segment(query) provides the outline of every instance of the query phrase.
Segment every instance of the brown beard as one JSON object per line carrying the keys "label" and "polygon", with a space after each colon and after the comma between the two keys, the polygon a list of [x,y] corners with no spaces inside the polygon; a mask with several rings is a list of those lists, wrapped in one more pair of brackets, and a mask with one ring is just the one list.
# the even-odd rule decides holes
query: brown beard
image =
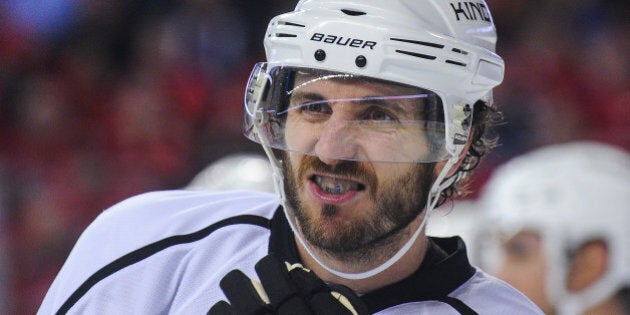
{"label": "brown beard", "polygon": [[[314,156],[304,156],[298,168],[297,177],[289,161],[285,156],[283,165],[284,189],[288,205],[294,213],[303,236],[308,243],[338,260],[350,262],[367,262],[392,256],[399,248],[399,244],[405,241],[405,233],[410,234],[405,229],[424,209],[430,187],[432,183],[435,164],[418,164],[407,174],[397,179],[386,187],[382,183],[378,185],[377,177],[370,163],[347,161],[343,161],[334,166],[327,165]],[[297,193],[302,186],[304,175],[307,170],[358,177],[370,187],[368,195],[375,205],[373,209],[364,209],[365,216],[358,218],[350,224],[340,226],[331,233],[331,228],[322,226],[318,219],[307,212]],[[339,210],[335,205],[325,204],[319,211],[324,218],[333,216]]]}

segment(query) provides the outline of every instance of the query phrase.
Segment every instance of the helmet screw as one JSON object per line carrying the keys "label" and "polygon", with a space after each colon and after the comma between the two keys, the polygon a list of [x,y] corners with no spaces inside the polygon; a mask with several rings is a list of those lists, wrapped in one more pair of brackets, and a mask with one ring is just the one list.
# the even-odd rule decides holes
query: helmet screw
{"label": "helmet screw", "polygon": [[317,61],[322,61],[326,58],[326,54],[324,50],[320,49],[319,49],[315,52],[314,57]]}
{"label": "helmet screw", "polygon": [[355,59],[355,63],[359,68],[365,67],[366,63],[367,65],[367,60],[365,56],[361,55],[360,55]]}

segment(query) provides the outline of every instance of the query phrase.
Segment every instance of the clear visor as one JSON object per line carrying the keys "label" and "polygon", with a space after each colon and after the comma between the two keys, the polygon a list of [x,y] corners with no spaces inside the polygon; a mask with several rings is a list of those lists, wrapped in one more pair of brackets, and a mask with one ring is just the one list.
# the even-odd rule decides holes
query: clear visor
{"label": "clear visor", "polygon": [[321,159],[348,160],[370,162],[388,162],[405,163],[434,162],[448,159],[449,155],[445,147],[445,130],[442,100],[437,94],[421,88],[357,75],[306,68],[273,65],[268,63],[260,63],[255,66],[248,83],[245,96],[244,133],[249,139],[272,148],[301,154],[317,156]]}

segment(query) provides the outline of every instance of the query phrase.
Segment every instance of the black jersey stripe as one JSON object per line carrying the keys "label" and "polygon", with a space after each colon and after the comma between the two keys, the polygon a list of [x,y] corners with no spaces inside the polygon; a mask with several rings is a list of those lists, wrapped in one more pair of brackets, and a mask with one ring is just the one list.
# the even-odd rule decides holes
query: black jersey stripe
{"label": "black jersey stripe", "polygon": [[215,231],[226,226],[238,224],[246,224],[255,225],[266,228],[270,228],[270,220],[261,216],[249,215],[243,215],[239,216],[231,217],[215,223],[201,230],[188,234],[172,236],[148,245],[127,254],[110,263],[96,272],[91,276],[78,288],[73,293],[65,302],[55,314],[66,314],[78,301],[83,296],[95,285],[100,281],[120,270],[143,260],[163,250],[176,245],[190,243],[203,239]]}
{"label": "black jersey stripe", "polygon": [[442,298],[438,300],[448,304],[452,307],[460,313],[458,314],[467,315],[478,315],[478,313],[476,312],[462,301],[458,299],[451,297],[446,297]]}

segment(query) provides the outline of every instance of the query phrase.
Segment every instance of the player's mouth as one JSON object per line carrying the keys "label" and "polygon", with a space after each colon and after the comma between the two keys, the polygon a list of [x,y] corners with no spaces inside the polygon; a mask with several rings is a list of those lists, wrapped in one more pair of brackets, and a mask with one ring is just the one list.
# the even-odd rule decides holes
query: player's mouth
{"label": "player's mouth", "polygon": [[337,195],[345,193],[351,190],[361,191],[365,189],[365,185],[355,181],[337,178],[326,176],[316,175],[311,176],[311,181],[315,182],[318,187],[323,191],[330,194],[335,194]]}
{"label": "player's mouth", "polygon": [[315,198],[322,203],[339,204],[347,201],[361,191],[365,191],[366,187],[363,183],[351,179],[341,178],[319,174],[314,174],[309,179],[312,193]]}

